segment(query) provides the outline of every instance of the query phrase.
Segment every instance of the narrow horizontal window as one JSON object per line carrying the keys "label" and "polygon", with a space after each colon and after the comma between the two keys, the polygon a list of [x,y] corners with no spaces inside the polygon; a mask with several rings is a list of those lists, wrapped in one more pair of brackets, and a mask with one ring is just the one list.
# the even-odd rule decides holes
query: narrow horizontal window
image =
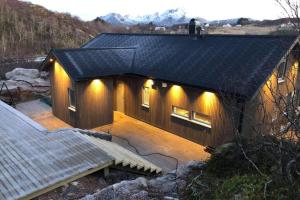
{"label": "narrow horizontal window", "polygon": [[202,113],[196,112],[193,111],[192,114],[192,121],[196,122],[204,126],[211,128],[211,117]]}
{"label": "narrow horizontal window", "polygon": [[189,111],[182,108],[176,107],[177,106],[172,106],[172,114],[178,116],[188,119],[189,119],[190,112]]}
{"label": "narrow horizontal window", "polygon": [[150,88],[148,87],[143,87],[142,96],[142,106],[147,107],[151,106],[150,105]]}
{"label": "narrow horizontal window", "polygon": [[73,111],[76,111],[75,95],[75,93],[73,89],[68,88],[68,93],[69,105],[69,109]]}

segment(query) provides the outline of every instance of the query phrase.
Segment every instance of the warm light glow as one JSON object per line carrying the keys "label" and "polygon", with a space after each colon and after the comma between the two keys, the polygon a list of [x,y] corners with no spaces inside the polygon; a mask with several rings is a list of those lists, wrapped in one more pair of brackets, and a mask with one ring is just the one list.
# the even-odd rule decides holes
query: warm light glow
{"label": "warm light glow", "polygon": [[51,58],[48,60],[52,63],[54,60],[55,59]]}
{"label": "warm light glow", "polygon": [[204,92],[203,94],[205,98],[205,99],[210,101],[215,95],[214,93],[210,92]]}
{"label": "warm light glow", "polygon": [[210,92],[204,92],[201,96],[203,98],[202,100],[204,104],[205,108],[207,108],[211,107],[211,106],[214,101],[216,97],[216,95],[214,93]]}
{"label": "warm light glow", "polygon": [[184,91],[182,87],[177,85],[173,85],[170,90],[172,95],[172,98],[177,99],[179,99],[184,93]]}
{"label": "warm light glow", "polygon": [[96,79],[92,81],[91,84],[91,88],[92,88],[94,92],[99,92],[103,84],[103,83],[100,79]]}
{"label": "warm light glow", "polygon": [[69,76],[68,75],[63,68],[58,62],[55,62],[54,65],[54,70],[55,76],[59,77],[64,80],[70,79],[69,78]]}
{"label": "warm light glow", "polygon": [[145,84],[146,87],[150,87],[151,88],[153,86],[154,82],[153,80],[149,79],[148,79]]}

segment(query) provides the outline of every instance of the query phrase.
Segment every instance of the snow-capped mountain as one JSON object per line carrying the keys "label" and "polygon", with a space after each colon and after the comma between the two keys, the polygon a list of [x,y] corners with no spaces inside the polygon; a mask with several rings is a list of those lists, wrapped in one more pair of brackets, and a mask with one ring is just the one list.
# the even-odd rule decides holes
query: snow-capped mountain
{"label": "snow-capped mountain", "polygon": [[[111,24],[118,25],[122,24],[125,25],[132,25],[140,23],[141,24],[147,24],[151,22],[155,24],[155,25],[164,26],[170,26],[178,24],[188,23],[191,18],[192,17],[188,16],[185,10],[178,8],[176,9],[171,9],[161,13],[156,12],[156,13],[150,15],[146,15],[134,17],[127,15],[123,16],[119,14],[113,13],[111,13],[105,16],[99,17],[101,18],[107,22]],[[200,21],[205,22],[207,21],[204,19],[199,18]]]}
{"label": "snow-capped mountain", "polygon": [[123,16],[117,13],[109,13],[109,14],[99,17],[108,23],[115,25],[133,25],[137,23],[138,23],[138,22],[134,20],[128,15]]}

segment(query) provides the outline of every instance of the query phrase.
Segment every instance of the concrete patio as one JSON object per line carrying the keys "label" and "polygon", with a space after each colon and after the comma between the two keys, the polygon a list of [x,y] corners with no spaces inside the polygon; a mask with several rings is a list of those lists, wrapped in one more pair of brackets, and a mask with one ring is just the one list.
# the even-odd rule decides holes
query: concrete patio
{"label": "concrete patio", "polygon": [[[128,143],[127,139],[142,155],[154,153],[158,153],[177,158],[180,164],[186,163],[191,160],[205,160],[209,158],[209,154],[204,151],[204,147],[195,143],[158,128],[127,116],[118,112],[114,112],[114,123],[109,125],[103,126],[93,129],[96,131],[102,131],[111,133],[114,136],[113,141],[130,150],[135,151]],[[51,111],[51,107],[39,100],[32,101],[21,103],[16,106],[16,109],[22,112],[49,130],[54,130],[60,128],[68,128],[72,127],[54,116]],[[175,168],[176,164],[175,160],[171,158],[156,154],[156,155],[145,156],[144,158],[152,162],[160,167],[165,171],[168,171]]]}

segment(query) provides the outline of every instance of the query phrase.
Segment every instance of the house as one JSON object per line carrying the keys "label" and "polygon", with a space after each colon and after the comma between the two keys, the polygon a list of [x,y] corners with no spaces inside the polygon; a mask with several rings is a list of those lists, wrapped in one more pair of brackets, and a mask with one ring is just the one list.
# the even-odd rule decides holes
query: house
{"label": "house", "polygon": [[156,26],[154,30],[157,31],[163,31],[161,32],[166,31],[166,27],[162,26],[157,26],[157,28]]}
{"label": "house", "polygon": [[[266,85],[272,80],[277,87],[287,83],[284,78],[291,73],[298,77],[298,36],[244,35],[202,35],[192,34],[188,35],[132,34],[124,34],[102,33],[78,49],[52,49],[42,67],[49,69],[51,73],[53,112],[55,116],[75,127],[88,129],[107,124],[113,123],[113,111],[118,111],[130,116],[203,145],[217,146],[231,140],[236,130],[246,135],[251,132],[255,123],[262,123],[261,116],[257,103],[262,101],[267,103],[266,113],[272,117],[275,108],[267,98]],[[286,94],[292,92],[287,88]]]}

